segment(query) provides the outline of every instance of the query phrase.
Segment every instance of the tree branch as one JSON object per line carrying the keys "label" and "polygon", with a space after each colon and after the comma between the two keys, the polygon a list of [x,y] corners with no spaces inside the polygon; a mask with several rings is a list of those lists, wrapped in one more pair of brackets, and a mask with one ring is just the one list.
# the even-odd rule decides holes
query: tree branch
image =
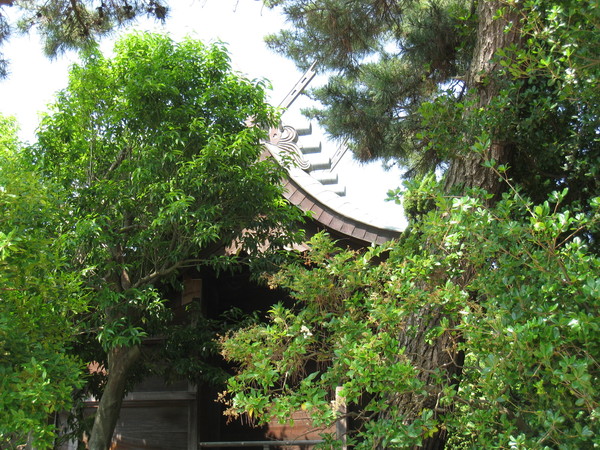
{"label": "tree branch", "polygon": [[172,273],[184,265],[187,261],[179,261],[169,267],[155,271],[144,277],[139,279],[139,280],[131,286],[134,288],[138,288],[144,285],[148,284],[161,277],[166,276]]}
{"label": "tree branch", "polygon": [[111,165],[104,175],[105,180],[106,179],[110,173],[117,169],[124,160],[127,154],[131,149],[130,147],[124,147],[118,154],[116,159]]}
{"label": "tree branch", "polygon": [[82,31],[85,37],[89,36],[89,27],[84,21],[81,15],[80,6],[77,1],[78,0],[70,0],[71,6],[76,19],[82,28]]}

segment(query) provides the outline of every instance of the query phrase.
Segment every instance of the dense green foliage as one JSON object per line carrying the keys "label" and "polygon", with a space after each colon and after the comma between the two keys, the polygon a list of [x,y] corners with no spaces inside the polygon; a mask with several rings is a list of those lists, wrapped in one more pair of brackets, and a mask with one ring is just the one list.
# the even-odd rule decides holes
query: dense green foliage
{"label": "dense green foliage", "polygon": [[552,191],[565,188],[569,190],[567,201],[583,207],[589,199],[600,194],[600,142],[598,136],[600,93],[597,89],[600,61],[597,57],[600,51],[600,13],[595,2],[562,0],[550,2],[526,2],[519,11],[521,31],[525,44],[499,51],[498,60],[503,69],[500,73],[504,78],[501,91],[484,117],[496,128],[503,128],[508,131],[503,137],[514,147],[514,155],[509,161],[511,178],[539,203]]}
{"label": "dense green foliage", "polygon": [[[313,111],[333,136],[346,140],[360,159],[382,158],[408,167],[410,192],[394,191],[406,208],[412,225],[399,242],[357,253],[340,248],[321,235],[311,242],[313,249],[271,279],[272,285],[289,289],[294,306],[274,305],[268,322],[230,333],[221,341],[223,355],[240,367],[229,383],[229,415],[244,414],[262,423],[273,417],[286,421],[294,410],[308,410],[317,425],[329,426],[338,416],[331,402],[339,385],[350,408],[351,442],[358,448],[406,448],[431,443],[459,448],[587,448],[599,445],[600,293],[598,252],[600,165],[598,65],[600,10],[593,0],[464,1],[460,0],[271,0],[267,5],[283,7],[294,28],[269,39],[272,46],[304,66],[315,60],[331,75],[328,84],[312,92],[324,107]],[[89,48],[41,128],[38,145],[28,154],[39,175],[21,165],[8,124],[3,124],[0,200],[8,213],[0,219],[1,371],[0,406],[10,408],[2,439],[48,445],[52,431],[43,418],[68,404],[68,389],[78,386],[77,359],[67,355],[71,318],[84,307],[78,298],[89,289],[90,312],[82,316],[84,361],[143,363],[145,354],[136,354],[146,336],[160,332],[185,338],[173,348],[184,371],[206,370],[206,361],[185,359],[210,333],[197,334],[184,327],[171,328],[163,291],[182,270],[204,264],[227,267],[233,259],[214,257],[218,247],[236,240],[251,264],[267,240],[272,251],[295,239],[288,231],[298,217],[281,198],[281,169],[259,157],[263,126],[274,124],[274,112],[264,104],[263,87],[232,74],[224,51],[189,40],[177,45],[163,36],[133,35],[120,42],[112,60]],[[115,9],[80,9],[81,2],[50,2],[42,12],[34,1],[28,27],[41,19],[50,52],[81,45],[144,10],[160,18],[166,12],[159,2],[114,3]],[[484,169],[503,181],[493,195],[460,186],[486,186],[475,180]],[[490,160],[491,149],[500,149],[501,161]],[[443,189],[435,180],[448,168]],[[0,18],[0,39],[8,31]],[[480,49],[496,49],[491,57]]]}
{"label": "dense green foliage", "polygon": [[[108,378],[99,385],[111,387],[110,365],[128,361],[116,372],[126,373],[134,364],[139,369],[145,360],[138,347],[146,336],[168,335],[171,315],[164,296],[164,290],[179,291],[178,278],[182,271],[208,264],[221,269],[242,261],[256,266],[296,237],[289,229],[301,216],[283,198],[280,183],[283,169],[270,159],[260,159],[265,129],[274,123],[276,113],[266,104],[263,83],[246,80],[231,70],[226,52],[219,45],[207,46],[190,39],[177,44],[167,37],[150,34],[133,34],[117,42],[113,59],[106,58],[94,49],[84,54],[82,63],[71,68],[69,86],[58,94],[57,100],[41,124],[37,143],[30,151],[31,162],[40,169],[47,182],[58,185],[66,194],[62,224],[70,232],[66,244],[71,256],[70,270],[85,271],[85,284],[92,292],[89,311],[84,318],[81,348],[86,361],[97,361],[109,368]],[[222,249],[235,241],[238,254],[224,255]],[[119,384],[117,402],[123,394],[124,385]]]}
{"label": "dense green foliage", "polygon": [[[269,237],[274,249],[291,238],[273,230],[281,224],[286,228],[296,217],[280,197],[281,168],[269,160],[259,161],[264,126],[273,122],[273,112],[265,105],[263,88],[231,73],[226,53],[219,47],[208,47],[191,40],[177,44],[159,35],[132,35],[117,43],[115,59],[106,59],[95,51],[87,55],[82,65],[72,68],[70,86],[60,94],[52,112],[43,120],[32,158],[50,179],[60,183],[69,194],[70,216],[63,217],[74,229],[72,244],[77,266],[89,268],[88,282],[97,292],[98,308],[123,306],[125,318],[137,316],[126,312],[130,308],[151,313],[159,299],[153,285],[167,280],[184,267],[194,267],[214,258],[210,247],[237,240],[245,251],[253,254]],[[119,333],[105,326],[101,338],[107,347],[123,344],[124,335],[139,343],[137,331],[143,320],[139,317],[130,321],[114,323],[115,328],[128,328],[127,333]],[[246,122],[251,116],[256,124],[248,127]]]}
{"label": "dense green foliage", "polygon": [[53,446],[54,426],[49,420],[52,415],[69,408],[72,403],[72,390],[82,384],[81,375],[82,363],[69,353],[76,315],[84,311],[86,304],[85,292],[81,289],[78,273],[65,271],[66,259],[62,247],[64,235],[60,233],[61,200],[55,188],[42,182],[39,176],[27,166],[18,147],[14,122],[0,117],[0,225],[0,412],[0,447],[7,448],[26,443],[42,449]]}
{"label": "dense green foliage", "polygon": [[305,409],[311,413],[316,425],[330,425],[338,414],[331,404],[338,385],[350,407],[352,442],[359,448],[442,448],[589,448],[599,445],[599,315],[600,307],[598,246],[600,179],[598,61],[600,13],[594,1],[458,1],[281,0],[266,3],[282,6],[294,27],[270,38],[271,45],[302,65],[316,60],[331,75],[327,84],[312,91],[324,108],[311,111],[335,137],[346,139],[360,159],[382,158],[408,167],[409,183],[391,194],[405,205],[411,225],[399,242],[357,253],[338,247],[320,236],[306,256],[272,279],[273,284],[289,289],[295,305],[273,307],[268,323],[247,328],[222,339],[223,354],[240,367],[229,383],[229,414],[247,414],[261,422],[271,419],[289,420],[291,410]]}
{"label": "dense green foliage", "polygon": [[[438,204],[403,241],[357,253],[339,248],[326,237],[319,235],[311,242],[312,250],[271,279],[273,284],[289,289],[296,303],[294,307],[273,306],[267,324],[245,328],[223,339],[223,355],[240,365],[240,372],[229,381],[229,414],[246,413],[262,423],[274,417],[286,422],[291,411],[303,409],[311,413],[316,426],[328,426],[337,413],[331,405],[336,386],[342,386],[355,428],[350,435],[357,448],[412,448],[442,428],[450,433],[452,446],[470,448],[590,448],[599,444],[600,326],[598,315],[600,304],[600,258],[589,253],[584,239],[572,238],[600,218],[600,198],[593,200],[594,216],[574,215],[560,207],[566,193],[556,193],[549,200],[537,206],[512,191],[490,209],[482,196],[450,197],[430,194]],[[430,356],[440,341],[446,344],[441,350],[464,356],[461,379],[446,379],[443,367],[429,375],[442,381],[434,386],[422,383],[415,358]],[[436,400],[420,411],[417,418],[403,416],[393,400],[408,397],[432,397]],[[409,355],[403,351],[407,339],[423,339],[423,355]],[[416,315],[429,325],[425,332],[414,319]]]}

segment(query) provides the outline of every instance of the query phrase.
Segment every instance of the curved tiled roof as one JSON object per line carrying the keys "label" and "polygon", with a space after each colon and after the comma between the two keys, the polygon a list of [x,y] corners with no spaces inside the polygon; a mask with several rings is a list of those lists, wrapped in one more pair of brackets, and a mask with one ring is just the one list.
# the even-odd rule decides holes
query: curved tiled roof
{"label": "curved tiled roof", "polygon": [[[314,124],[309,122],[303,126],[293,126],[284,122],[280,127],[270,131],[269,142],[264,145],[269,153],[286,168],[288,176],[284,182],[286,199],[305,212],[310,212],[313,219],[321,226],[343,237],[347,237],[362,245],[371,243],[380,244],[399,237],[401,230],[369,215],[345,198],[346,194],[346,187],[339,183],[338,174],[335,169],[347,150],[344,144],[334,149],[323,149],[321,140],[313,135]],[[313,64],[278,106],[284,111],[283,117],[287,118],[290,107],[316,75],[315,63]]]}
{"label": "curved tiled roof", "polygon": [[320,143],[306,145],[306,138],[311,135],[312,126],[296,129],[289,125],[283,125],[279,128],[270,131],[270,141],[264,145],[271,155],[283,164],[287,165],[287,179],[283,181],[285,189],[285,197],[293,204],[305,212],[310,212],[313,219],[324,228],[363,244],[380,244],[399,237],[401,230],[392,226],[381,224],[345,198],[345,188],[337,183],[337,176],[331,168],[332,163],[329,157],[323,154]]}

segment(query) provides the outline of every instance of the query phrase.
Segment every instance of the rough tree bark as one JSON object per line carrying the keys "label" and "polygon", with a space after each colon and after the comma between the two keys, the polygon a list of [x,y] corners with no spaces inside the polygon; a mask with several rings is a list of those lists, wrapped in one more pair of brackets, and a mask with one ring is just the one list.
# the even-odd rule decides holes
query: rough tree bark
{"label": "rough tree bark", "polygon": [[[90,450],[106,450],[110,448],[115,427],[119,416],[128,378],[132,368],[142,357],[140,345],[135,345],[130,347],[118,346],[108,351],[107,382],[94,417],[94,421],[88,445]],[[128,273],[124,268],[120,274],[116,273],[112,275],[112,286],[115,291],[121,292],[131,288],[132,284]],[[124,264],[123,249],[119,244],[114,251],[115,260],[120,264]],[[106,312],[108,318],[118,320],[120,314],[109,309]]]}
{"label": "rough tree bark", "polygon": [[[405,349],[404,356],[408,357],[415,366],[419,368],[418,377],[426,386],[427,394],[411,393],[402,395],[393,400],[405,417],[410,418],[418,418],[424,409],[430,409],[437,417],[440,412],[444,412],[443,408],[439,406],[439,402],[443,387],[456,383],[459,377],[464,359],[463,353],[457,350],[457,342],[458,336],[446,332],[431,344],[427,342],[427,332],[438,325],[444,315],[440,308],[428,306],[420,310],[418,314],[413,314],[406,323],[405,329],[415,331],[401,335],[400,346]],[[436,450],[443,449],[448,436],[447,431],[444,427],[439,427],[439,431],[429,438],[425,440],[419,448],[429,450]],[[436,378],[436,370],[442,378]]]}
{"label": "rough tree bark", "polygon": [[[438,325],[444,314],[439,308],[427,306],[409,319],[405,329],[416,330],[401,337],[401,344],[405,349],[405,354],[420,371],[420,378],[428,388],[427,395],[405,394],[393,400],[399,407],[402,414],[408,418],[419,417],[424,407],[432,410],[437,414],[445,411],[437,405],[443,385],[456,384],[460,378],[464,356],[457,349],[457,343],[461,336],[445,333],[431,344],[427,343],[425,337],[428,330]],[[519,38],[517,14],[509,12],[499,19],[493,19],[497,12],[503,5],[501,1],[479,1],[477,10],[478,20],[477,40],[467,81],[467,86],[471,94],[477,96],[477,108],[485,108],[498,92],[498,87],[494,80],[498,68],[493,59],[498,50],[517,43]],[[488,130],[493,140],[485,156],[470,151],[453,160],[447,172],[445,181],[447,190],[461,186],[482,188],[495,195],[500,194],[502,187],[501,182],[493,171],[482,166],[484,159],[493,158],[500,163],[506,163],[510,156],[510,145],[495,138],[495,130]],[[444,427],[440,425],[438,433],[423,442],[421,449],[432,450],[444,449],[448,436]],[[455,282],[466,285],[471,277],[467,268],[462,279]],[[443,381],[431,375],[441,368]],[[509,32],[504,31],[512,21],[512,27]],[[427,280],[428,283],[435,284],[436,280]]]}
{"label": "rough tree bark", "polygon": [[117,347],[109,351],[108,356],[108,379],[102,396],[97,409],[91,434],[88,445],[90,450],[107,450],[110,446],[115,426],[118,419],[127,380],[130,370],[139,360],[141,356],[141,350],[139,346],[131,347]]}
{"label": "rough tree bark", "polygon": [[[499,68],[494,58],[498,50],[519,43],[519,18],[516,10],[508,8],[503,16],[494,20],[494,16],[503,5],[502,1],[479,1],[477,10],[478,22],[477,39],[466,83],[471,95],[477,98],[476,108],[485,108],[497,94],[499,88],[494,76]],[[446,191],[458,186],[482,188],[495,195],[501,192],[501,183],[497,175],[491,170],[482,166],[483,160],[493,158],[500,164],[506,163],[510,158],[510,144],[499,139],[497,135],[498,130],[486,130],[491,134],[492,141],[486,155],[481,155],[471,151],[467,151],[451,162],[445,178]]]}

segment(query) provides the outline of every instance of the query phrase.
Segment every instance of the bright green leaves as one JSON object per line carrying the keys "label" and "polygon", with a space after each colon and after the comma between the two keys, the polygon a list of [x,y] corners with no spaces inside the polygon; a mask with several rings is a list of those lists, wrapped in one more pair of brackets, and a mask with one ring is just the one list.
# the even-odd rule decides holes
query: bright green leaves
{"label": "bright green leaves", "polygon": [[[161,132],[170,143],[174,140],[173,132],[185,130],[194,116],[203,121],[204,127],[195,127],[197,139],[218,133],[239,132],[244,126],[244,120],[254,115],[257,125],[264,125],[272,120],[269,110],[259,106],[265,102],[264,93],[256,85],[233,74],[230,67],[228,55],[222,46],[206,46],[200,42],[189,39],[177,44],[161,36],[130,35],[117,44],[114,63],[116,80],[122,87],[122,94],[133,114],[130,124],[143,130],[153,129],[155,124],[160,126]],[[193,135],[179,137],[189,142]],[[182,120],[186,126],[180,129]]]}
{"label": "bright green leaves", "polygon": [[[241,78],[231,71],[227,54],[220,45],[208,46],[190,39],[177,43],[162,35],[132,34],[117,42],[114,59],[106,59],[96,50],[88,52],[80,65],[73,68],[69,86],[59,96],[52,113],[44,119],[33,158],[50,177],[63,184],[71,194],[72,221],[77,231],[75,239],[87,263],[95,268],[98,284],[117,265],[126,270],[133,285],[140,287],[174,271],[186,261],[200,260],[202,250],[220,241],[241,240],[250,251],[260,247],[270,232],[275,242],[288,239],[282,231],[299,216],[289,206],[280,202],[281,189],[278,182],[283,172],[273,161],[259,159],[261,151],[260,140],[264,135],[264,127],[274,123],[274,111],[266,105],[262,85]],[[249,118],[253,120],[253,126],[246,126]]]}
{"label": "bright green leaves", "polygon": [[0,408],[2,415],[0,422],[0,446],[5,447],[29,444],[42,449],[53,445],[55,426],[48,421],[49,415],[71,408],[73,389],[82,385],[81,375],[82,365],[79,360],[68,353],[72,336],[77,330],[74,317],[86,309],[86,292],[80,288],[80,273],[67,271],[68,261],[64,253],[64,236],[61,232],[61,208],[60,189],[45,183],[23,158],[16,139],[14,122],[0,117],[0,246]]}
{"label": "bright green leaves", "polygon": [[276,112],[265,103],[264,84],[243,78],[231,70],[227,54],[221,45],[205,45],[190,38],[178,43],[158,34],[131,34],[116,43],[114,58],[105,57],[95,48],[84,53],[81,64],[72,67],[68,86],[58,95],[50,113],[42,120],[37,145],[30,152],[31,161],[43,172],[47,180],[60,186],[67,194],[61,224],[68,233],[67,242],[74,270],[85,270],[85,284],[92,289],[90,313],[85,316],[86,341],[82,347],[93,361],[105,362],[105,354],[88,341],[97,340],[104,351],[118,356],[127,354],[127,349],[141,345],[147,336],[170,334],[170,314],[164,300],[164,289],[176,280],[181,270],[211,264],[220,269],[241,261],[235,255],[220,259],[218,249],[235,242],[240,254],[247,255],[253,264],[263,263],[297,236],[288,230],[300,220],[300,212],[281,199],[283,169],[270,159],[260,159],[265,129],[275,124]]}
{"label": "bright green leaves", "polygon": [[[596,383],[599,328],[594,314],[600,298],[583,287],[598,276],[599,260],[587,252],[580,239],[572,236],[594,225],[583,215],[562,210],[558,201],[568,193],[551,194],[551,200],[532,206],[508,195],[493,208],[473,216],[451,214],[450,221],[458,220],[467,226],[462,237],[465,255],[478,273],[468,288],[478,295],[477,309],[465,309],[460,326],[467,358],[458,393],[462,398],[472,398],[470,405],[463,407],[457,430],[466,437],[466,430],[471,430],[467,441],[476,446],[487,446],[490,442],[507,444],[514,439],[526,442],[528,448],[544,445],[557,446],[588,446],[591,442],[589,435],[576,445],[572,439],[579,439],[577,428],[598,426],[589,414],[598,406],[593,399],[597,394]],[[489,212],[496,218],[493,222],[485,219]],[[492,421],[504,425],[497,427],[491,426]]]}
{"label": "bright green leaves", "polygon": [[323,235],[317,235],[310,243],[312,248],[303,263],[289,265],[271,280],[279,286],[289,289],[297,303],[294,309],[277,306],[272,309],[268,324],[251,327],[234,333],[222,342],[224,357],[240,364],[241,372],[230,380],[229,387],[232,396],[229,413],[234,415],[249,411],[261,421],[289,418],[291,412],[301,409],[308,411],[317,425],[330,425],[336,417],[336,411],[331,405],[336,387],[342,386],[342,394],[349,405],[359,405],[356,424],[364,424],[359,433],[366,448],[380,441],[385,446],[421,438],[435,430],[437,421],[430,415],[408,427],[398,427],[405,419],[389,399],[402,396],[424,396],[424,385],[410,359],[403,354],[404,345],[398,330],[405,329],[412,340],[419,331],[407,322],[412,313],[424,303],[445,305],[457,301],[456,289],[426,291],[417,289],[419,277],[433,274],[437,266],[431,258],[407,261],[399,253],[385,263],[376,262],[388,248],[373,248],[362,254],[339,249]]}
{"label": "bright green leaves", "polygon": [[[95,299],[97,308],[103,311],[108,311],[110,319],[105,322],[97,333],[97,339],[105,351],[118,347],[129,347],[141,344],[144,338],[161,332],[171,317],[171,312],[167,307],[163,298],[157,290],[151,287],[147,287],[143,289],[130,288],[122,292],[116,292],[106,288],[96,294]],[[127,309],[132,312],[130,316],[123,314],[113,314]],[[137,311],[143,311],[141,318]],[[90,322],[89,327],[94,325]]]}
{"label": "bright green leaves", "polygon": [[596,55],[600,46],[597,30],[600,19],[595,1],[543,1],[531,0],[524,2],[511,2],[520,16],[522,43],[497,52],[498,61],[503,68],[502,76],[507,77],[500,92],[485,116],[503,118],[505,123],[497,123],[496,129],[510,132],[501,139],[515,143],[520,146],[508,172],[537,203],[543,202],[551,191],[568,187],[570,191],[567,201],[585,207],[590,197],[597,196],[600,191],[597,174],[600,151],[597,138],[598,114],[598,67]]}
{"label": "bright green leaves", "polygon": [[[338,385],[355,415],[353,442],[358,448],[415,446],[444,427],[451,434],[450,446],[479,448],[519,446],[524,448],[592,446],[600,429],[597,416],[598,405],[600,327],[598,321],[600,260],[589,252],[581,236],[598,220],[596,215],[574,214],[560,205],[569,192],[556,192],[543,204],[533,205],[515,192],[506,195],[493,207],[486,206],[487,196],[445,198],[431,190],[429,194],[439,209],[424,213],[412,232],[399,243],[358,253],[342,249],[321,235],[316,236],[304,260],[288,265],[272,279],[276,285],[289,289],[296,303],[292,308],[274,307],[266,324],[253,326],[229,335],[222,343],[225,357],[238,363],[241,371],[229,381],[230,414],[249,412],[260,421],[284,417],[304,406],[318,423],[332,423],[336,413],[330,402]],[[425,371],[419,355],[429,355],[443,341],[447,352],[465,352],[461,378],[446,378],[444,370]],[[431,401],[408,418],[399,407],[406,398],[420,406],[419,398]],[[420,342],[421,354],[408,354],[414,340]],[[535,224],[543,221],[543,232]]]}
{"label": "bright green leaves", "polygon": [[[417,394],[420,387],[403,385],[401,343],[397,343],[396,361],[388,355],[383,334],[393,343],[405,334],[433,344],[450,335],[467,355],[459,385],[429,382],[424,385],[438,396],[432,418],[424,407],[406,419],[392,413],[368,416],[361,437],[367,446],[397,447],[418,445],[441,423],[455,435],[450,444],[465,447],[561,448],[597,446],[598,427],[598,274],[598,204],[593,198],[599,196],[598,95],[598,9],[595,1],[478,2],[471,11],[462,2],[353,2],[288,0],[267,3],[281,5],[294,27],[271,39],[272,45],[301,64],[315,60],[336,72],[326,85],[313,93],[325,109],[314,113],[334,136],[346,138],[361,158],[390,157],[410,167],[409,177],[445,162],[452,163],[448,186],[485,186],[488,180],[504,179],[512,191],[504,196],[471,191],[469,196],[453,198],[439,192],[434,177],[416,177],[403,199],[415,227],[391,248],[388,260],[359,266],[362,256],[331,248],[331,243],[317,241],[304,266],[288,266],[274,279],[298,300],[294,314],[312,334],[312,345],[322,342],[319,352],[306,351],[305,360],[329,361],[312,384],[333,391],[334,383],[344,383],[350,403],[362,392],[372,393],[356,410],[387,411],[396,392]],[[377,383],[378,361],[387,361],[393,386],[388,392]],[[444,314],[422,328],[407,321],[411,315],[428,317],[433,309]],[[473,49],[477,29],[478,50],[494,48],[497,65],[484,69],[491,56]],[[470,151],[481,155],[486,171],[471,158]],[[245,357],[240,377],[251,363],[251,357]],[[419,362],[406,362],[421,376]],[[285,395],[291,405],[299,396]],[[248,343],[231,338],[242,348]],[[438,405],[453,405],[451,412]],[[495,161],[487,156],[496,149]],[[362,14],[371,7],[368,20]],[[390,194],[398,200],[399,190]]]}

